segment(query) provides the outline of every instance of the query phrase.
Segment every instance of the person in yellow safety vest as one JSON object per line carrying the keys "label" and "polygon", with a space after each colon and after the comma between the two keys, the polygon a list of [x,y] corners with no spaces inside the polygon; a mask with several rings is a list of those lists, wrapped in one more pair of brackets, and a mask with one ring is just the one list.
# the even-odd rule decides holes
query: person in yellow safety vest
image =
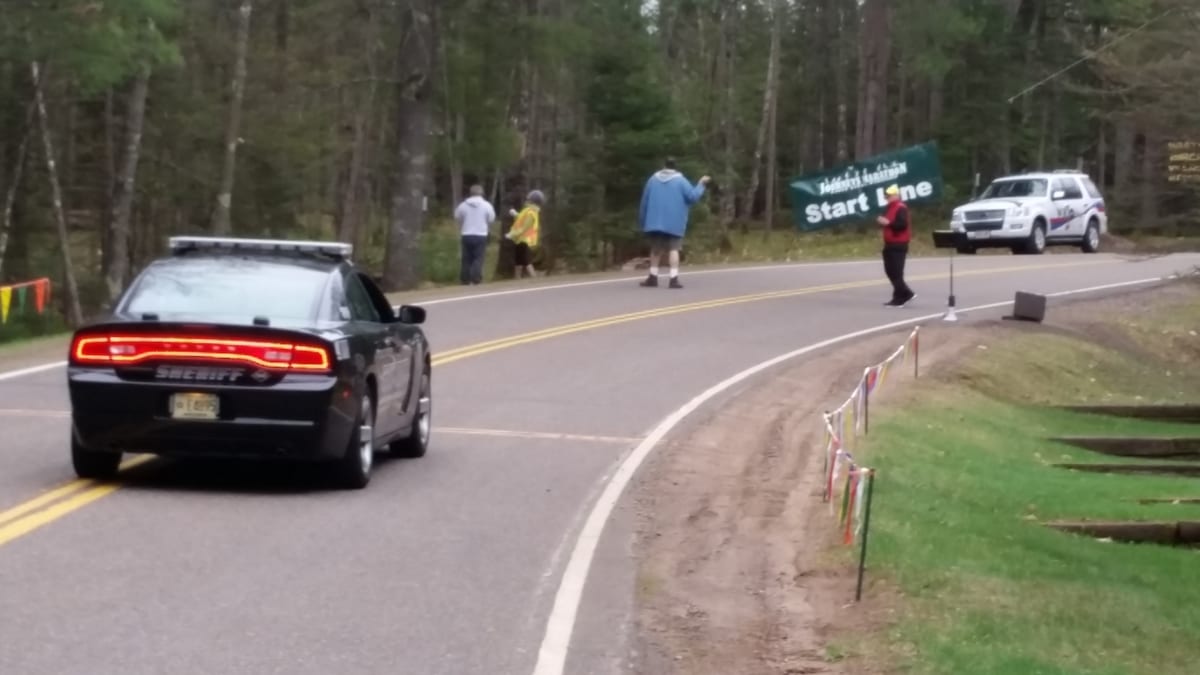
{"label": "person in yellow safety vest", "polygon": [[538,247],[540,231],[540,208],[544,206],[545,198],[544,194],[538,190],[534,190],[527,195],[525,207],[519,213],[515,214],[515,222],[506,237],[516,244],[515,252],[515,277],[520,279],[523,271],[528,277],[534,277],[535,273],[532,263],[532,250]]}

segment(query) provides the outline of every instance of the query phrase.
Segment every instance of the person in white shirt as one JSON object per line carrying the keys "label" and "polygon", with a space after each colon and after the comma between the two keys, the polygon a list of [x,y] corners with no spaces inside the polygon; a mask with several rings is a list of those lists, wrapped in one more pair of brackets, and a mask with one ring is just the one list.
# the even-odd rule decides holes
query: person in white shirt
{"label": "person in white shirt", "polygon": [[470,196],[455,209],[455,218],[460,227],[462,258],[460,279],[463,285],[476,285],[482,282],[483,263],[486,253],[490,226],[495,220],[496,216],[493,206],[484,198],[482,185],[473,185],[470,189]]}

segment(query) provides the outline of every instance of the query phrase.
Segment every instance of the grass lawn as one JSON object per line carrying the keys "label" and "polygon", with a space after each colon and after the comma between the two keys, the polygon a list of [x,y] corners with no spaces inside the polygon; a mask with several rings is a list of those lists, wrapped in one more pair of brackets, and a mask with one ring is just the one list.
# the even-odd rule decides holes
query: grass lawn
{"label": "grass lawn", "polygon": [[48,335],[33,337],[25,337],[14,339],[8,342],[0,343],[0,349],[15,348],[35,348],[50,344],[58,344],[68,333],[62,330],[58,330]]}
{"label": "grass lawn", "polygon": [[1078,473],[1050,466],[1058,462],[1127,462],[1044,440],[1056,435],[1200,435],[1200,427],[1073,414],[1042,405],[1051,403],[1160,401],[1200,403],[1200,379],[1195,368],[1200,345],[1194,334],[1196,306],[1125,319],[1118,331],[1137,345],[1172,358],[1173,364],[1061,336],[1037,334],[990,346],[952,377],[922,383],[917,403],[880,411],[874,416],[866,453],[879,472],[871,530],[870,573],[902,591],[900,611],[886,636],[857,637],[835,648],[896,664],[905,672],[949,674],[1192,674],[1200,671],[1200,584],[1195,583],[1200,550],[1105,542],[1053,531],[1042,524],[1054,519],[1200,520],[1200,505],[1139,505],[1141,498],[1200,497],[1200,483],[1196,479]]}
{"label": "grass lawn", "polygon": [[23,320],[11,320],[5,324],[0,326],[0,354],[17,350],[39,349],[48,344],[61,341],[67,333],[65,322],[57,314],[48,311],[44,315],[27,318]]}
{"label": "grass lawn", "polygon": [[1051,531],[1039,523],[1059,518],[1128,519],[1200,519],[1200,507],[1164,505],[1140,506],[1137,498],[1200,496],[1200,484],[1188,479],[1083,474],[1050,467],[1051,462],[1119,461],[1042,440],[1054,434],[1169,434],[1172,427],[1017,407],[976,395],[925,403],[902,416],[882,417],[872,433],[890,440],[872,454],[880,472],[871,539],[873,568],[887,571],[910,601],[893,638],[913,651],[916,673],[1195,673],[1200,631],[1200,586],[1192,582],[1200,557],[1197,551],[1106,543]]}
{"label": "grass lawn", "polygon": [[[731,234],[732,250],[728,255],[717,251],[715,246],[689,247],[686,239],[684,246],[690,264],[702,264],[744,262],[827,260],[869,258],[878,257],[881,245],[878,232],[874,230],[836,229],[805,233],[785,225],[769,232],[760,230],[743,233],[736,230]],[[931,234],[926,230],[915,231],[910,248],[910,256],[922,256],[940,253],[933,247]]]}

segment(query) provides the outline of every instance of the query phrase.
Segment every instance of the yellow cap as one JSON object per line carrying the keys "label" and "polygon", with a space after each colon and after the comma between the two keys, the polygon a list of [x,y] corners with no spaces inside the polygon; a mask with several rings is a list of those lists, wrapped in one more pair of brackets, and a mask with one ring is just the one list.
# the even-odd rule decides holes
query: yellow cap
{"label": "yellow cap", "polygon": [[900,191],[897,185],[892,185],[887,187],[885,191],[885,195],[898,195]]}

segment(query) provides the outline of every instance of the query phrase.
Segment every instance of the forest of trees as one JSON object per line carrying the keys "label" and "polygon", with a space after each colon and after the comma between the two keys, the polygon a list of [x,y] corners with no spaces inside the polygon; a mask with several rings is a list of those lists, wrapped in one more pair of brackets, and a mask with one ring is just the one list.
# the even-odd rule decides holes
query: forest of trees
{"label": "forest of trees", "polygon": [[72,322],[115,298],[139,267],[163,252],[167,235],[200,233],[338,239],[356,243],[357,257],[393,291],[422,282],[423,243],[474,181],[483,184],[503,212],[532,187],[547,193],[544,264],[554,269],[594,269],[619,263],[639,250],[634,215],[643,181],[670,153],[692,177],[709,172],[717,185],[698,215],[698,231],[719,246],[733,230],[792,227],[785,186],[796,175],[915,142],[938,140],[951,200],[968,196],[973,179],[1025,169],[1083,167],[1105,188],[1114,227],[1174,232],[1194,225],[1196,184],[1169,176],[1170,144],[1200,140],[1200,2],[1180,0],[5,0],[0,26],[0,281],[52,277],[55,306]]}

